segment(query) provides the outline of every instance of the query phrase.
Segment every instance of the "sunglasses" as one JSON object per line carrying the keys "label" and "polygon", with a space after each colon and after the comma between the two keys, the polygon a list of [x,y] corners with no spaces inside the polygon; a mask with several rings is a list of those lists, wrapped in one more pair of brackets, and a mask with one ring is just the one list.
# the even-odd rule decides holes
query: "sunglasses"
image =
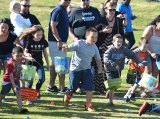
{"label": "sunglasses", "polygon": [[28,7],[28,8],[32,6],[30,5],[21,5],[24,7]]}
{"label": "sunglasses", "polygon": [[84,2],[88,2],[90,0],[81,0]]}
{"label": "sunglasses", "polygon": [[117,10],[115,9],[107,9],[111,12],[115,12]]}

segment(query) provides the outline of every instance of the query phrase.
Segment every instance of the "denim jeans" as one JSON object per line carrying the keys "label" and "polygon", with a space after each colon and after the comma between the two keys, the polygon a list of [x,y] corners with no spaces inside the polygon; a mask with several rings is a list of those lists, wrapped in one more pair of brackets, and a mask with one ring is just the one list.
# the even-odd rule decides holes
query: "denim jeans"
{"label": "denim jeans", "polygon": [[[40,90],[41,87],[45,80],[45,76],[44,67],[42,66],[36,66],[36,71],[38,75],[38,81],[36,85],[36,90]],[[27,87],[30,88],[31,88],[33,84],[33,79],[31,82],[27,82]]]}
{"label": "denim jeans", "polygon": [[151,104],[148,110],[149,112],[153,112],[160,113],[160,104]]}
{"label": "denim jeans", "polygon": [[92,69],[85,69],[87,70],[75,71],[77,72],[73,71],[70,71],[69,76],[69,82],[68,89],[72,91],[73,92],[75,92],[79,86],[83,86],[81,88],[85,89],[87,91],[93,91],[94,89],[93,76],[91,70]]}

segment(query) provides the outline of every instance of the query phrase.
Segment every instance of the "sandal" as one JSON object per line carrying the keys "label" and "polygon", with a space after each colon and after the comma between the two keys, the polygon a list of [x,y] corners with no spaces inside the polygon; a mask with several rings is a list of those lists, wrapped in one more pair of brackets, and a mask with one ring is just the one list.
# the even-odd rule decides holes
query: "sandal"
{"label": "sandal", "polygon": [[85,106],[85,110],[86,110],[90,112],[95,112],[95,108],[94,110],[92,103],[87,104],[86,102]]}
{"label": "sandal", "polygon": [[72,92],[68,91],[67,91],[64,96],[63,102],[64,104],[64,106],[68,106],[71,98],[72,96]]}

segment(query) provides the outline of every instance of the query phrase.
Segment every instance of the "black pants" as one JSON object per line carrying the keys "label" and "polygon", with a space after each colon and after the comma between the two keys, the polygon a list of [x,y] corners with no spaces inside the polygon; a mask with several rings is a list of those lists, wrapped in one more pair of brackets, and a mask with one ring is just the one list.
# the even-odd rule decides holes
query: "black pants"
{"label": "black pants", "polygon": [[129,33],[125,33],[125,37],[128,41],[128,45],[127,43],[129,49],[131,49],[131,48],[135,43],[135,38],[133,32],[127,32]]}

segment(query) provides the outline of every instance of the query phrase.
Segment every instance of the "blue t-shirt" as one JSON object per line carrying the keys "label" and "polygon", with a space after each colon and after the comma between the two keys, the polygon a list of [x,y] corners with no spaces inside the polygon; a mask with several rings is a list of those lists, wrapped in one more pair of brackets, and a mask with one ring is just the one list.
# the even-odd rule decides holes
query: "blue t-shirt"
{"label": "blue t-shirt", "polygon": [[51,41],[57,41],[53,35],[53,33],[51,29],[51,21],[58,22],[57,28],[60,39],[61,37],[62,42],[67,42],[68,37],[69,33],[69,22],[68,15],[66,10],[63,6],[59,5],[57,5],[53,10],[50,15],[49,25],[48,34],[48,40]]}
{"label": "blue t-shirt", "polygon": [[128,25],[124,26],[124,31],[131,32],[133,31],[132,26],[132,16],[133,18],[131,7],[130,5],[126,6],[122,1],[117,7],[117,11],[121,13],[126,13],[127,17],[126,15],[127,24]]}
{"label": "blue t-shirt", "polygon": [[79,40],[75,42],[74,42],[68,46],[68,51],[75,51],[72,53],[72,57],[70,66],[70,70],[73,71],[79,71],[89,69],[91,69],[91,64],[93,56],[96,60],[100,60],[101,59],[100,56],[97,46],[95,44],[93,45],[88,45],[86,41],[87,40]]}

